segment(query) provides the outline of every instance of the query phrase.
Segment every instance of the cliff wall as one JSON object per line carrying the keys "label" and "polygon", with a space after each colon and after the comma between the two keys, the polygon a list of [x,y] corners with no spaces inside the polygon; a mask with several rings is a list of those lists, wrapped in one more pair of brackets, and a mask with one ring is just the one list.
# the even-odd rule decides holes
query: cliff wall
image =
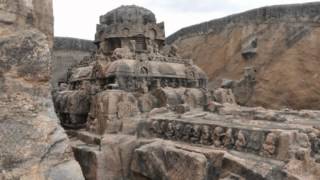
{"label": "cliff wall", "polygon": [[239,103],[251,106],[262,106],[270,108],[282,108],[287,107],[297,109],[319,109],[320,91],[320,80],[319,76],[320,60],[320,3],[307,3],[303,4],[263,7],[242,13],[184,28],[177,32],[167,38],[167,42],[176,44],[179,48],[179,53],[184,57],[194,59],[195,63],[205,70],[209,77],[211,87],[218,87],[221,83],[223,79],[228,79],[237,80],[241,78],[245,67],[254,67],[256,70],[256,84],[246,100]]}
{"label": "cliff wall", "polygon": [[54,40],[53,53],[52,72],[52,76],[51,78],[53,87],[57,87],[59,81],[65,81],[66,74],[69,67],[78,63],[86,56],[90,56],[91,52],[95,51],[96,47],[92,41],[72,38],[59,37],[55,37]]}

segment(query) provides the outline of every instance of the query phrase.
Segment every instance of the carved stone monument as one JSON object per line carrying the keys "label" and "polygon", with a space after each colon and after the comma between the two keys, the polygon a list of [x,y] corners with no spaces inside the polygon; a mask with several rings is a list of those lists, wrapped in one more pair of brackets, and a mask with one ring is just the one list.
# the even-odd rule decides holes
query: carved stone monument
{"label": "carved stone monument", "polygon": [[[74,152],[87,180],[114,179],[184,179],[196,180],[209,179],[312,179],[319,177],[320,161],[319,145],[320,139],[320,132],[318,127],[320,114],[318,111],[270,110],[259,108],[242,107],[236,104],[232,91],[225,89],[207,90],[207,75],[189,59],[181,59],[176,46],[165,46],[164,24],[156,22],[155,14],[145,8],[134,6],[122,6],[100,17],[95,38],[97,52],[69,70],[67,81],[60,82],[60,87],[53,94],[56,112],[71,138]],[[255,81],[254,69],[247,69],[244,78],[236,84],[252,85]],[[302,172],[294,170],[297,168],[306,170]]]}

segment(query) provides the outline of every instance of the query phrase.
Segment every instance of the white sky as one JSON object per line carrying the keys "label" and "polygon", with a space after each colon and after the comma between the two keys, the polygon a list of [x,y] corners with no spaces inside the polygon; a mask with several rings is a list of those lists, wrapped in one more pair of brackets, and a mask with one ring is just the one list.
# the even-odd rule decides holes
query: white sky
{"label": "white sky", "polygon": [[55,23],[55,36],[73,37],[93,40],[95,32],[96,25],[99,21],[99,16],[104,14],[111,10],[123,5],[131,5],[133,4],[144,7],[154,12],[158,22],[164,21],[167,36],[184,27],[191,25],[237,13],[256,8],[269,5],[298,3],[313,2],[306,0],[53,0]]}

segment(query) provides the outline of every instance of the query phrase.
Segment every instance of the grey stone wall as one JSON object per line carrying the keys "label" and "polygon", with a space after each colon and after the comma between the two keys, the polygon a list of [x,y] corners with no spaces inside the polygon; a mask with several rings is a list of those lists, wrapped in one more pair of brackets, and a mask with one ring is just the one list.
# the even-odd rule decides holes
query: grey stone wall
{"label": "grey stone wall", "polygon": [[54,51],[65,50],[69,50],[84,51],[86,52],[91,51],[95,51],[96,47],[93,42],[93,41],[81,39],[65,37],[55,37],[54,40]]}
{"label": "grey stone wall", "polygon": [[244,25],[250,23],[255,23],[260,24],[264,23],[285,22],[289,23],[292,22],[302,22],[320,24],[320,2],[316,2],[312,3],[298,4],[289,5],[285,5],[269,6],[251,10],[242,13],[236,14],[222,18],[209,21],[187,27],[181,29],[175,33],[167,37],[166,41],[169,45],[180,38],[191,37],[189,36],[197,35],[213,33],[219,33],[229,25]]}
{"label": "grey stone wall", "polygon": [[96,47],[93,42],[94,41],[73,38],[57,37],[55,37],[54,40],[53,52],[52,69],[52,75],[51,82],[54,87],[56,87],[59,81],[64,81],[66,76],[66,73],[69,67],[81,61],[85,56],[89,56],[90,54],[91,53],[95,51]]}

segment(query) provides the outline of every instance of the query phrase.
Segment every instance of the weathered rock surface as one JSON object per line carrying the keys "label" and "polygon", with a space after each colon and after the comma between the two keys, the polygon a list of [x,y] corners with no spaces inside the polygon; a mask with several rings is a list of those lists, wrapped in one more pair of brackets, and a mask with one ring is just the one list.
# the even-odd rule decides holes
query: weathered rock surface
{"label": "weathered rock surface", "polygon": [[109,134],[104,136],[99,150],[98,146],[87,146],[84,144],[77,141],[73,143],[75,154],[83,169],[87,179],[127,179],[211,179],[219,178],[218,177],[222,164],[223,156],[223,152],[208,149],[204,149],[188,146],[180,145],[169,141],[165,141],[158,139],[138,139],[134,136],[122,135],[113,135]]}
{"label": "weathered rock surface", "polygon": [[75,161],[68,137],[65,132],[60,126],[54,111],[50,94],[50,87],[49,83],[51,58],[50,45],[52,29],[52,12],[51,1],[47,0],[43,1],[13,1],[0,1],[0,60],[0,150],[0,179],[6,180],[17,179],[45,179],[58,180],[63,179],[84,180],[79,164]]}
{"label": "weathered rock surface", "polygon": [[256,84],[252,91],[248,90],[249,95],[246,101],[241,100],[245,105],[256,106],[262,106],[270,108],[278,108],[287,107],[297,109],[319,109],[320,91],[320,80],[318,70],[320,66],[319,60],[320,56],[320,41],[318,40],[320,36],[320,3],[309,3],[296,5],[278,6],[265,7],[215,20],[184,28],[167,38],[167,42],[176,44],[182,57],[194,59],[196,64],[200,66],[208,75],[211,87],[219,87],[222,80],[226,78],[236,80],[240,79],[244,68],[248,66],[252,66],[256,68]]}
{"label": "weathered rock surface", "polygon": [[133,153],[135,149],[145,143],[139,142],[136,137],[132,136],[124,135],[114,135],[110,134],[110,135],[104,137],[100,142],[101,146],[100,147],[94,144],[90,146],[86,146],[86,141],[82,142],[77,141],[73,141],[73,145],[75,156],[79,162],[87,180],[105,180],[128,179],[132,179],[132,173],[130,169],[130,165],[132,161]]}
{"label": "weathered rock surface", "polygon": [[22,28],[22,29],[30,27],[34,27],[44,33],[48,39],[49,47],[52,47],[53,43],[53,17],[52,0],[2,0],[0,3],[0,22],[2,25],[0,35],[10,34],[10,32],[14,32],[17,28]]}
{"label": "weathered rock surface", "polygon": [[223,153],[211,150],[205,149],[199,149],[186,146],[180,146],[176,144],[168,142],[157,141],[143,146],[134,150],[133,156],[133,160],[131,165],[131,169],[133,173],[138,174],[149,179],[161,179],[192,180],[213,179],[217,179],[219,176],[219,171],[222,165]]}
{"label": "weathered rock surface", "polygon": [[52,54],[53,58],[52,63],[52,71],[51,82],[52,86],[56,87],[59,81],[60,82],[66,82],[65,78],[68,70],[70,68],[81,61],[84,57],[88,57],[90,56],[92,52],[94,52],[96,48],[93,42],[93,41],[79,39],[60,37],[55,37],[54,40],[53,50]]}
{"label": "weathered rock surface", "polygon": [[0,169],[0,177],[4,179],[13,179],[17,178],[24,179],[60,179],[61,175],[68,179],[83,179],[79,164],[74,160],[72,151],[70,147],[68,138],[61,127],[59,125],[52,106],[49,84],[49,66],[51,59],[50,50],[45,35],[35,29],[30,29],[23,31],[18,31],[14,34],[4,37],[0,37],[1,51],[1,77],[2,81],[1,85],[0,102],[0,141],[1,156]]}

